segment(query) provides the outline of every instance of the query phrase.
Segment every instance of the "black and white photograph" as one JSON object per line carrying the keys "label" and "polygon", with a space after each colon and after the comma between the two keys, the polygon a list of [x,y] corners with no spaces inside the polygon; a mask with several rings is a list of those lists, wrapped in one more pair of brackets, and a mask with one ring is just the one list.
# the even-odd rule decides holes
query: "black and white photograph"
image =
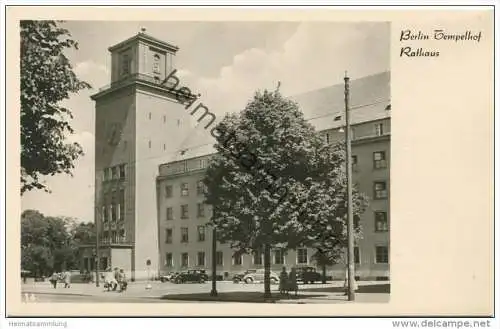
{"label": "black and white photograph", "polygon": [[[170,327],[184,327],[173,318],[224,317],[315,317],[334,318],[333,327],[377,327],[372,318],[393,318],[392,327],[426,327],[489,328],[495,304],[494,139],[494,11],[486,7],[457,10],[430,7],[414,8],[211,7],[165,6],[10,6],[6,16],[5,49],[5,121],[5,198],[4,245],[0,289],[4,291],[8,326],[101,326],[100,318],[113,317],[125,326],[137,326],[161,328],[166,317]],[[460,322],[425,322],[435,317],[471,317]],[[258,327],[259,323],[241,321],[227,326]],[[291,326],[317,326],[311,322],[291,322]],[[58,319],[67,319],[50,324],[34,317]],[[86,318],[74,324],[68,318]]]}
{"label": "black and white photograph", "polygon": [[21,180],[22,184],[21,251],[22,298],[26,302],[179,302],[306,303],[388,302],[390,294],[390,183],[391,114],[389,46],[390,22],[173,22],[35,21],[21,20]]}

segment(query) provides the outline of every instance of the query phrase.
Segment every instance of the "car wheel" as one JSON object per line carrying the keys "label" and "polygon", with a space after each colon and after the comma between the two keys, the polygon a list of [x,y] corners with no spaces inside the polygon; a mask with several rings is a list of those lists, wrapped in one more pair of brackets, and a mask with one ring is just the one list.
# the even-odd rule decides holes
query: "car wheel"
{"label": "car wheel", "polygon": [[315,283],[314,279],[312,282],[311,280],[311,284],[314,284]]}
{"label": "car wheel", "polygon": [[278,283],[278,280],[275,278],[271,278],[270,281],[270,283],[274,285]]}
{"label": "car wheel", "polygon": [[245,283],[249,284],[253,283],[253,279],[251,278],[246,278],[245,281]]}

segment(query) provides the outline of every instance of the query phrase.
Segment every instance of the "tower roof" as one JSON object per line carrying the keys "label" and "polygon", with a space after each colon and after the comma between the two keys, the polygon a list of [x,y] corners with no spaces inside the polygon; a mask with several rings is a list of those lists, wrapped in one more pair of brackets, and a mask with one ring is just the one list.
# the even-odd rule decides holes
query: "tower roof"
{"label": "tower roof", "polygon": [[122,47],[127,44],[133,43],[138,41],[142,41],[153,46],[155,46],[161,49],[165,49],[175,53],[180,49],[176,46],[166,42],[154,37],[146,33],[145,34],[145,29],[141,29],[141,32],[139,32],[135,35],[117,44],[108,48],[107,50],[111,52],[117,49]]}

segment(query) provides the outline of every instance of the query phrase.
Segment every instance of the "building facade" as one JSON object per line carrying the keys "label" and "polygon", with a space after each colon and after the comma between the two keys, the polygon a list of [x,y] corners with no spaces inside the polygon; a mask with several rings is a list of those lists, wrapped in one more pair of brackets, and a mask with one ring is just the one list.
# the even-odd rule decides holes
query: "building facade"
{"label": "building facade", "polygon": [[[381,84],[387,87],[378,92],[356,102],[365,102],[353,108],[351,118],[352,127],[353,181],[357,188],[369,198],[369,206],[356,223],[362,227],[363,236],[356,242],[355,251],[356,275],[360,280],[385,280],[389,279],[390,218],[389,195],[390,177],[390,107],[388,95],[389,74],[386,73],[352,82],[352,93],[360,92],[364,94],[371,84]],[[211,208],[203,203],[203,179],[211,154],[160,165],[157,181],[158,207],[159,257],[160,273],[175,272],[194,268],[205,269],[211,273],[212,255],[212,230],[206,226],[211,216]],[[217,243],[216,261],[218,274],[226,278],[246,269],[263,267],[263,255],[249,255],[237,256],[228,244]],[[317,266],[313,258],[314,250],[305,248],[294,250],[273,250],[271,257],[271,269],[278,272],[284,266],[306,265]],[[342,107],[337,107],[338,113],[325,116],[328,121],[325,126],[325,117],[319,116],[316,125],[320,133],[329,144],[343,140],[345,119]],[[331,104],[324,94],[334,96],[343,90],[343,84],[320,90],[320,95],[310,94],[294,98],[302,108],[312,105],[308,99],[322,99]],[[345,276],[345,264],[338,264],[327,268],[329,275],[342,280]],[[312,106],[319,106],[315,100]],[[342,92],[339,101],[343,102]]]}
{"label": "building facade", "polygon": [[[81,270],[93,271],[98,264],[101,270],[117,267],[123,268],[132,279],[144,279],[154,275],[191,268],[211,269],[211,230],[205,226],[211,215],[211,207],[204,205],[201,181],[213,151],[208,149],[195,155],[177,156],[187,148],[180,137],[191,134],[189,113],[178,101],[172,86],[162,83],[173,70],[177,47],[142,32],[108,49],[111,57],[111,82],[91,97],[95,102],[95,221],[99,234],[99,245],[82,246]],[[389,233],[390,121],[389,72],[351,81],[354,183],[370,198],[370,205],[360,219],[363,230],[363,239],[359,240],[355,249],[357,277],[375,279],[389,278]],[[326,140],[333,143],[344,137],[340,131],[343,124],[343,85],[336,85],[294,97],[302,110],[319,115],[309,120]],[[217,272],[226,277],[245,269],[263,267],[263,255],[244,255],[236,258],[228,245],[218,244],[216,256]],[[312,249],[273,250],[271,262],[273,270],[278,271],[284,266],[290,267],[299,264],[315,266]],[[327,269],[332,276],[344,278],[345,265],[339,264]]]}
{"label": "building facade", "polygon": [[158,174],[158,165],[170,159],[170,155],[179,147],[177,137],[190,128],[183,123],[186,119],[182,107],[172,89],[163,82],[173,68],[173,60],[178,48],[141,32],[129,39],[109,48],[111,59],[111,83],[90,98],[95,101],[95,219],[99,232],[100,246],[97,251],[96,246],[83,246],[83,255],[82,266],[84,270],[94,270],[98,252],[100,260],[100,269],[119,267],[127,271],[132,279],[144,278],[150,273],[158,273],[158,245],[155,180]]}

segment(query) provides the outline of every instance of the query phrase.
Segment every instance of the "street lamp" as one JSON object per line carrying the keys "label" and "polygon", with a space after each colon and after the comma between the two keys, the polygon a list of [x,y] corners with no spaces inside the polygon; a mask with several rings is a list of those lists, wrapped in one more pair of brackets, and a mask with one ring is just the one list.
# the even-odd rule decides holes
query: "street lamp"
{"label": "street lamp", "polygon": [[347,282],[347,295],[349,301],[355,301],[355,285],[354,281],[355,279],[354,256],[354,231],[352,197],[352,172],[351,137],[350,131],[349,108],[349,78],[346,73],[344,78],[345,90],[345,129],[346,163],[347,185],[347,260]]}
{"label": "street lamp", "polygon": [[218,294],[216,287],[216,278],[217,280],[216,273],[216,254],[217,256],[216,250],[217,246],[216,233],[216,229],[214,225],[212,233],[212,289],[210,293],[210,296],[217,296]]}
{"label": "street lamp", "polygon": [[100,260],[99,255],[100,251],[100,247],[99,238],[100,240],[99,231],[99,221],[100,223],[99,217],[99,213],[100,209],[98,207],[96,210],[96,222],[95,220],[96,236],[95,260],[96,282],[96,287],[99,287],[99,276],[100,278],[99,272]]}

